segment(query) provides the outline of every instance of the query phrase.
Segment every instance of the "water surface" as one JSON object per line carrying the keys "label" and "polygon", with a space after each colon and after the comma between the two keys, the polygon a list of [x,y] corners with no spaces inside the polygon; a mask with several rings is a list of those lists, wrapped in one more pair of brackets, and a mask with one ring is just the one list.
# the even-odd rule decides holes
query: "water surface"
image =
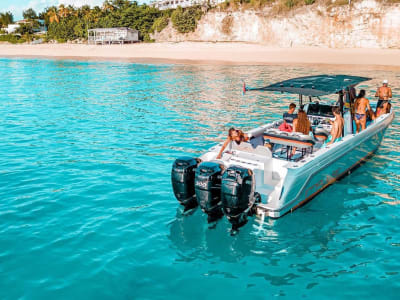
{"label": "water surface", "polygon": [[399,103],[400,74],[389,70],[323,69],[318,67],[145,65],[113,62],[79,62],[75,61],[0,59],[0,146],[0,299],[106,299],[110,298],[125,299],[267,299],[271,297],[318,299],[377,298],[396,299],[400,290],[400,244],[399,223],[400,193],[399,122],[396,118],[376,155],[352,174],[329,188],[305,206],[278,220],[267,220],[262,225],[253,218],[236,236],[231,236],[229,223],[224,219],[211,229],[206,223],[206,217],[198,210],[185,217],[171,191],[170,170],[173,159],[184,154],[197,155],[224,138],[229,127],[236,126],[246,130],[279,117],[288,104],[297,98],[275,94],[241,93],[242,80],[252,87],[292,77],[323,73],[341,73],[374,77],[363,85],[371,99],[379,82],[386,77],[393,87],[395,111]]}

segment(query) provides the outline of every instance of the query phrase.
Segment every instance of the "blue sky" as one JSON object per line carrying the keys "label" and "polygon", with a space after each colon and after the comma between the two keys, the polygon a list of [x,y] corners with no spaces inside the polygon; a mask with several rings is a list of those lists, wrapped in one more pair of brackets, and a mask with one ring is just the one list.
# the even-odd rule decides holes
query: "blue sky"
{"label": "blue sky", "polygon": [[[74,6],[81,6],[85,4],[88,4],[92,6],[97,5],[101,6],[104,0],[0,0],[0,12],[10,11],[14,14],[14,19],[17,20],[22,19],[22,11],[28,8],[33,8],[37,12],[41,12],[44,8],[55,5],[63,4],[68,5],[70,4]],[[141,3],[150,1],[143,0],[137,2]]]}

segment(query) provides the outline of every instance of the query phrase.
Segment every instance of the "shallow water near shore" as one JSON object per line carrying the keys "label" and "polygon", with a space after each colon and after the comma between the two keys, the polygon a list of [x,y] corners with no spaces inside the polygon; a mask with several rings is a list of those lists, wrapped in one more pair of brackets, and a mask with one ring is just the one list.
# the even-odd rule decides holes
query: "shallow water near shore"
{"label": "shallow water near shore", "polygon": [[111,298],[122,299],[265,299],[269,297],[319,299],[346,299],[353,297],[396,299],[400,290],[400,237],[398,226],[400,219],[400,123],[396,117],[375,156],[351,174],[327,189],[303,207],[277,220],[266,219],[263,225],[253,218],[233,237],[228,223],[224,218],[214,226],[207,225],[206,217],[199,209],[186,216],[171,192],[170,171],[174,158],[186,154],[196,156],[224,138],[229,127],[234,126],[247,130],[279,117],[289,103],[298,98],[279,94],[241,93],[242,79],[250,86],[258,86],[293,77],[324,73],[342,73],[375,78],[360,85],[371,99],[380,81],[387,78],[393,88],[395,111],[400,103],[400,75],[397,71],[367,69],[357,70],[323,69],[319,67],[258,66],[157,65],[107,62],[25,59],[0,59],[0,131],[0,299],[107,299]]}

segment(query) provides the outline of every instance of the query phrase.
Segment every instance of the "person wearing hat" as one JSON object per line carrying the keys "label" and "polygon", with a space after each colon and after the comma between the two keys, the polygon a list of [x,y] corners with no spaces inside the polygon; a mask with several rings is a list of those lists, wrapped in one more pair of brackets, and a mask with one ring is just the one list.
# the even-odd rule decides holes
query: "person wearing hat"
{"label": "person wearing hat", "polygon": [[390,87],[388,87],[388,80],[384,79],[382,83],[382,86],[378,88],[376,93],[374,97],[378,97],[377,107],[376,105],[377,110],[381,107],[385,111],[387,111],[388,102],[391,97],[392,99],[392,91]]}

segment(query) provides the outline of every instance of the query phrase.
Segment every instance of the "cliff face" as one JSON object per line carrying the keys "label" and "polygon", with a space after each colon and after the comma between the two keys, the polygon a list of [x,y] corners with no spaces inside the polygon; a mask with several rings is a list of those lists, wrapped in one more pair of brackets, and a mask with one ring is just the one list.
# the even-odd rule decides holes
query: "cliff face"
{"label": "cliff face", "polygon": [[317,5],[304,6],[286,13],[278,15],[274,13],[272,8],[266,8],[261,11],[248,10],[231,12],[218,10],[208,12],[200,21],[195,32],[187,34],[178,34],[171,23],[160,33],[156,33],[153,37],[157,42],[173,41],[216,41],[220,42],[227,41],[256,42],[270,46],[289,47],[302,47],[311,46],[341,48],[400,48],[400,4],[386,4],[372,0],[354,2],[351,6],[346,5],[329,7]]}

